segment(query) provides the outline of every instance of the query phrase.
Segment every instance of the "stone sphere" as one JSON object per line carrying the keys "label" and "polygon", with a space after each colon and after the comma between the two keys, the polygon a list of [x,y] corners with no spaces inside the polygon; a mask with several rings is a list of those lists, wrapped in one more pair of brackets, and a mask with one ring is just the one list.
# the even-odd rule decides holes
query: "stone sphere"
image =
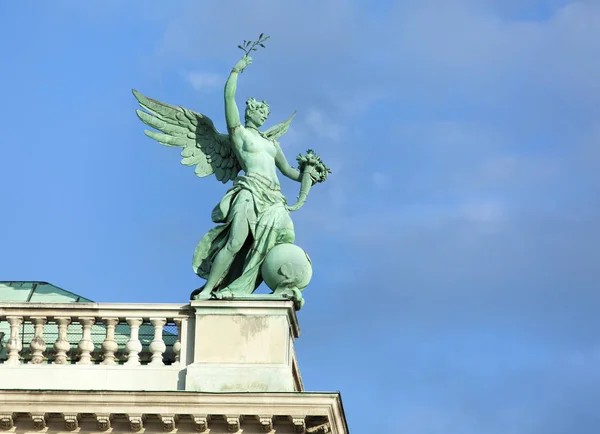
{"label": "stone sphere", "polygon": [[287,286],[294,286],[302,291],[310,282],[312,275],[312,267],[310,259],[305,251],[298,246],[290,243],[285,243],[274,246],[268,253],[261,267],[261,275],[268,287],[275,291],[283,282]]}

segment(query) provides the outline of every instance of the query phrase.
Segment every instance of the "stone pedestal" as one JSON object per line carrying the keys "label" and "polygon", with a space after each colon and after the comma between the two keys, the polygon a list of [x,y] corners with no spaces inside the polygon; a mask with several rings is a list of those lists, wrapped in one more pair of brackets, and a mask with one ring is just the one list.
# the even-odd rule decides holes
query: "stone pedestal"
{"label": "stone pedestal", "polygon": [[302,384],[297,367],[293,344],[294,339],[300,334],[293,303],[289,301],[232,301],[196,300],[190,304],[195,311],[195,326],[193,356],[193,363],[187,366],[186,382],[185,386],[186,390],[204,392],[287,392],[302,391]]}

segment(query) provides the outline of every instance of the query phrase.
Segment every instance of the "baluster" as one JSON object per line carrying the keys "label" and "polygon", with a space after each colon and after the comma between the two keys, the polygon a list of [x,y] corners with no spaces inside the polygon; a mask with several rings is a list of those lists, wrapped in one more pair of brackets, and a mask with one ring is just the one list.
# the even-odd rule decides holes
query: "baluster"
{"label": "baluster", "polygon": [[142,350],[142,345],[139,339],[139,327],[143,322],[143,318],[125,318],[130,327],[130,338],[126,345],[126,349],[128,353],[127,358],[126,365],[140,365],[139,354]]}
{"label": "baluster", "polygon": [[79,360],[77,364],[87,365],[92,364],[91,357],[91,353],[94,349],[94,344],[91,338],[91,327],[95,322],[95,318],[91,317],[79,317],[78,320],[82,327],[82,338],[79,343],[78,347],[80,351],[80,356]]}
{"label": "baluster", "polygon": [[19,331],[20,327],[23,322],[23,316],[7,316],[6,318],[10,325],[10,338],[7,343],[6,346],[8,353],[6,364],[17,365],[21,363],[20,358],[20,353],[22,349],[22,344]]}
{"label": "baluster", "polygon": [[119,318],[102,318],[103,323],[105,324],[106,330],[106,338],[102,345],[103,355],[103,359],[102,364],[107,365],[115,365],[115,354],[118,350],[118,345],[115,339],[115,328],[119,321]]}
{"label": "baluster", "polygon": [[174,318],[173,320],[177,328],[177,339],[176,341],[173,345],[173,351],[175,358],[173,365],[180,365],[181,363],[180,359],[182,346],[181,339],[182,322],[183,318]]}
{"label": "baluster", "polygon": [[163,358],[163,354],[166,350],[166,345],[163,339],[163,328],[166,323],[166,318],[151,318],[150,321],[154,328],[154,339],[148,347],[152,354],[150,365],[156,366],[157,365],[164,365]]}
{"label": "baluster", "polygon": [[58,326],[58,337],[54,345],[56,352],[55,358],[53,364],[67,364],[67,353],[70,349],[70,344],[67,339],[67,328],[71,321],[71,317],[55,317],[54,319]]}
{"label": "baluster", "polygon": [[31,317],[31,321],[33,322],[35,331],[34,336],[30,344],[32,355],[31,364],[39,364],[43,362],[44,358],[44,353],[47,347],[46,343],[43,337],[44,331],[44,326],[47,321],[47,317]]}

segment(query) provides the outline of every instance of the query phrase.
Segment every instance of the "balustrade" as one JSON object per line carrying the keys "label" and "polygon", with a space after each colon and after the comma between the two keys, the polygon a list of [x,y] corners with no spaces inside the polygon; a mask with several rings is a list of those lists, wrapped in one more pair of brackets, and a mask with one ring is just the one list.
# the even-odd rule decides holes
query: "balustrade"
{"label": "balustrade", "polygon": [[46,350],[46,344],[44,338],[44,326],[47,322],[47,318],[43,317],[31,317],[31,320],[34,325],[35,329],[34,336],[30,344],[32,354],[31,363],[35,364],[39,364],[43,362],[44,357],[44,353]]}
{"label": "balustrade", "polygon": [[0,329],[5,334],[0,344],[0,364],[12,365],[27,364],[38,365],[49,364],[106,365],[149,366],[179,365],[186,354],[185,343],[181,336],[189,317],[189,305],[111,304],[83,303],[56,304],[48,303],[1,303],[0,308]]}
{"label": "balustrade", "polygon": [[[24,303],[0,302],[0,390],[174,391],[181,390],[212,392],[230,391],[234,392],[265,391],[290,392],[303,390],[293,347],[293,339],[298,336],[298,328],[292,301],[201,301],[185,304],[101,304],[89,302],[55,303]],[[38,415],[34,417],[34,425],[43,430],[43,418]],[[228,422],[232,430],[239,429],[239,423],[233,419]],[[172,426],[169,414],[163,414],[165,426]],[[69,417],[69,424],[76,428],[76,418]]]}
{"label": "balustrade", "polygon": [[106,328],[106,337],[102,345],[103,355],[103,359],[101,363],[105,365],[112,365],[116,364],[115,358],[115,354],[119,348],[118,344],[115,339],[115,327],[119,322],[119,318],[101,318],[102,322]]}
{"label": "balustrade", "polygon": [[71,345],[67,338],[67,328],[71,322],[71,317],[55,317],[54,321],[58,326],[58,336],[54,346],[56,352],[54,360],[54,364],[66,364],[68,359],[67,353],[70,349]]}
{"label": "balustrade", "polygon": [[127,360],[124,364],[131,365],[140,365],[140,361],[139,354],[142,351],[143,347],[139,338],[139,329],[143,322],[143,318],[127,318],[127,322],[130,328],[130,338],[126,344],[127,354]]}
{"label": "balustrade", "polygon": [[152,359],[150,363],[152,365],[164,365],[163,358],[163,354],[166,350],[166,346],[163,339],[163,328],[167,321],[163,318],[151,318],[150,321],[154,328],[154,339],[150,344],[149,348],[152,354]]}
{"label": "balustrade", "polygon": [[6,363],[12,365],[20,364],[20,353],[23,347],[22,342],[19,336],[20,332],[20,327],[23,321],[23,316],[7,316],[7,320],[10,326],[10,337],[6,346],[8,353],[8,357]]}

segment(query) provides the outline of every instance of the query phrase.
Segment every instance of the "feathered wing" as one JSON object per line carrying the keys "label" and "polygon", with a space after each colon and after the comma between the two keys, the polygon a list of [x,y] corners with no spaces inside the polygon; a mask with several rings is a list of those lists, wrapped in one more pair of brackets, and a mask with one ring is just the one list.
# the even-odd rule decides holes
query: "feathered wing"
{"label": "feathered wing", "polygon": [[290,125],[293,119],[297,112],[294,112],[287,120],[270,128],[266,130],[263,134],[267,139],[272,140],[276,140],[288,131]]}
{"label": "feathered wing", "polygon": [[139,109],[135,110],[138,116],[144,123],[161,132],[145,130],[146,135],[164,145],[182,147],[181,154],[182,158],[181,163],[188,166],[196,166],[195,172],[198,177],[205,177],[214,174],[218,180],[224,183],[234,179],[241,169],[239,162],[233,151],[229,135],[218,133],[211,119],[201,114],[182,107],[169,105],[147,97],[135,90],[131,90],[140,105],[145,111]]}

